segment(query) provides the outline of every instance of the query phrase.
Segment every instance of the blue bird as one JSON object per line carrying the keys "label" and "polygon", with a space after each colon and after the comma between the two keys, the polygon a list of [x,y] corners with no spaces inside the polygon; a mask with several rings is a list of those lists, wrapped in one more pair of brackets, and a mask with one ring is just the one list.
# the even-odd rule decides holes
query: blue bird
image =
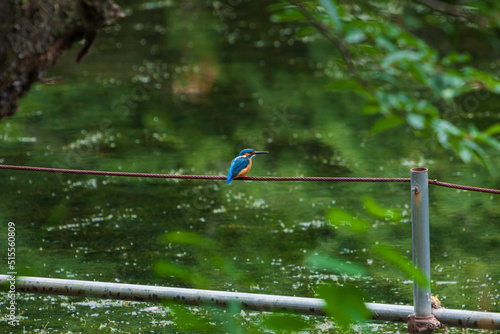
{"label": "blue bird", "polygon": [[240,152],[239,156],[232,160],[228,174],[226,182],[228,185],[232,180],[236,178],[243,177],[251,169],[252,163],[252,158],[257,154],[266,154],[270,152],[264,151],[256,151],[252,149],[245,149]]}

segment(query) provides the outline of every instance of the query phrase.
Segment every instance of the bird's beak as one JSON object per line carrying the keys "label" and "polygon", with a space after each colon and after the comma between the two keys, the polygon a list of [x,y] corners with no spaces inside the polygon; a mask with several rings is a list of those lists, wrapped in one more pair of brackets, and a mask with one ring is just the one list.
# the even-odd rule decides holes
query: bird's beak
{"label": "bird's beak", "polygon": [[256,151],[253,153],[258,154],[267,154],[270,152],[264,151]]}

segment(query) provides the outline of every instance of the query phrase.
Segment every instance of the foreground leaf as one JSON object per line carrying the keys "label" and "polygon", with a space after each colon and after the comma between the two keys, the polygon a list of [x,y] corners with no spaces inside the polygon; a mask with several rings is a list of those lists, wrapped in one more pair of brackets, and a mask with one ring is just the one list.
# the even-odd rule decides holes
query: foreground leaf
{"label": "foreground leaf", "polygon": [[384,131],[398,126],[404,124],[404,120],[400,117],[398,115],[392,114],[392,115],[378,119],[374,125],[371,129],[371,133],[376,133]]}
{"label": "foreground leaf", "polygon": [[430,281],[426,274],[421,270],[415,267],[410,260],[405,257],[397,250],[393,247],[388,245],[382,244],[376,244],[373,248],[379,255],[388,262],[392,264],[403,272],[408,278],[413,278],[418,286],[425,287],[430,286]]}
{"label": "foreground leaf", "polygon": [[370,228],[371,224],[370,222],[360,219],[355,217],[350,213],[341,209],[333,208],[328,211],[327,216],[331,223],[338,227],[345,227],[355,232],[365,232]]}
{"label": "foreground leaf", "polygon": [[335,322],[340,326],[345,328],[354,322],[365,321],[371,319],[371,312],[365,305],[361,291],[353,287],[347,286],[336,286],[320,285],[317,290],[319,297],[325,300],[326,304],[325,310],[328,315],[334,318]]}
{"label": "foreground leaf", "polygon": [[338,11],[337,6],[333,0],[318,0],[318,1],[325,9],[329,17],[333,24],[335,30],[337,31],[341,31],[342,29],[342,22],[339,15]]}
{"label": "foreground leaf", "polygon": [[386,208],[379,205],[373,198],[369,196],[365,196],[363,199],[363,203],[368,213],[375,217],[383,219],[388,219],[396,222],[401,220],[402,214],[399,210]]}
{"label": "foreground leaf", "polygon": [[200,284],[202,280],[198,275],[180,265],[171,263],[161,260],[160,260],[153,264],[153,272],[157,275],[161,277],[171,277],[185,281],[194,284]]}

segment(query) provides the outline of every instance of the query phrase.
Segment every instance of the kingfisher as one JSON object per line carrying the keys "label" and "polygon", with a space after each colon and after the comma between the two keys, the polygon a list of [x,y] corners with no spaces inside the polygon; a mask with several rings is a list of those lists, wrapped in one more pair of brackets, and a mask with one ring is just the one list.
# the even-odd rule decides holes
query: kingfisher
{"label": "kingfisher", "polygon": [[264,151],[256,151],[252,149],[243,149],[239,154],[239,156],[232,160],[228,174],[226,182],[228,184],[235,178],[243,177],[251,169],[252,163],[252,158],[257,154],[266,154],[270,152]]}

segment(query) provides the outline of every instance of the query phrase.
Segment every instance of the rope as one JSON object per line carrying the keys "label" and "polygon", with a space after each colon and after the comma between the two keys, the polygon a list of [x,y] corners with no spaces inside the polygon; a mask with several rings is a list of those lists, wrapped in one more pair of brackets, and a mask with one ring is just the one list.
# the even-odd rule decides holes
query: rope
{"label": "rope", "polygon": [[[6,165],[0,165],[0,169],[32,171],[58,173],[84,174],[89,175],[132,177],[159,178],[182,179],[196,179],[219,180],[226,180],[226,176],[200,175],[188,175],[172,174],[150,173],[118,172],[86,170],[55,168]],[[349,177],[279,177],[269,176],[267,177],[247,177],[234,180],[239,181],[243,180],[260,181],[315,181],[338,182],[410,182],[411,178],[371,178]],[[440,186],[465,190],[489,193],[500,194],[500,190],[467,186],[441,182],[436,180],[429,180],[429,184]]]}
{"label": "rope", "polygon": [[487,193],[500,194],[500,190],[494,189],[476,187],[460,185],[456,184],[447,183],[438,181],[436,179],[434,180],[429,180],[429,184],[431,184],[443,187],[453,188],[457,189],[474,191]]}
{"label": "rope", "polygon": [[[0,169],[22,170],[29,171],[60,173],[83,174],[107,176],[134,177],[159,178],[182,179],[197,179],[220,180],[226,180],[226,176],[198,175],[163,174],[155,173],[114,172],[106,171],[85,170],[69,169],[24,166],[6,165],[0,165]],[[370,178],[348,177],[271,177],[247,177],[238,179],[234,179],[238,181],[244,180],[261,181],[322,181],[339,182],[343,181],[350,182],[410,182],[410,178]]]}

